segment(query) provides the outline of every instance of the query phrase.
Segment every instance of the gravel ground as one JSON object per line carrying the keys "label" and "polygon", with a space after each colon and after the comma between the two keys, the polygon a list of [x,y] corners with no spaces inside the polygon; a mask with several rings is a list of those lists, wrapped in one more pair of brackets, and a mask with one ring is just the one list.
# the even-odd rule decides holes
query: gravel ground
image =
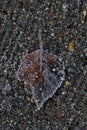
{"label": "gravel ground", "polygon": [[[73,1],[66,0],[26,0],[1,0],[0,3],[0,130],[87,130],[87,70],[87,0],[71,0]],[[16,77],[16,73],[21,60],[24,55],[34,51],[39,48],[39,43],[37,34],[39,27],[42,27],[43,35],[44,48],[56,55],[61,55],[67,63],[66,70],[66,77],[60,89],[55,93],[53,97],[47,100],[39,112],[37,109],[34,100],[33,100],[31,91],[29,86],[24,86],[24,82],[19,82]]]}

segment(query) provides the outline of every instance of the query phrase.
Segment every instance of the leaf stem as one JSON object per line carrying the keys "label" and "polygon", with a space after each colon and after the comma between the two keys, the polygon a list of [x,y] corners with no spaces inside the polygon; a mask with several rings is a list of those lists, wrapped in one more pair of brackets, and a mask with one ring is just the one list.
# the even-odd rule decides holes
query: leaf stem
{"label": "leaf stem", "polygon": [[42,65],[43,53],[43,48],[42,35],[42,30],[40,28],[38,31],[38,36],[40,48],[40,70],[42,70]]}

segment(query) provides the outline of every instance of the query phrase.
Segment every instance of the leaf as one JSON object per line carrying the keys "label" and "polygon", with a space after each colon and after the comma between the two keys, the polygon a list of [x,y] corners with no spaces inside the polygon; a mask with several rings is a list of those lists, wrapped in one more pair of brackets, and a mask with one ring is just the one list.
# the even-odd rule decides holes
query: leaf
{"label": "leaf", "polygon": [[46,52],[43,48],[41,44],[43,44],[41,40],[41,36],[39,34],[40,38],[39,36],[40,45],[40,49],[36,50],[36,51],[26,55],[22,60],[21,64],[18,70],[17,75],[18,79],[22,81],[26,81],[31,87],[31,89],[33,96],[34,99],[38,110],[42,107],[45,101],[49,99],[48,98],[52,97],[56,91],[61,85],[63,81],[65,76],[65,72],[64,71],[65,67],[64,67],[62,59],[57,57],[58,56],[54,55],[51,53]]}
{"label": "leaf", "polygon": [[[62,61],[58,60],[58,57],[55,55],[50,54],[52,53],[46,53],[44,50],[43,59],[43,63],[41,72],[40,70],[40,50],[36,50],[36,51],[32,53],[25,56],[22,61],[21,66],[20,66],[18,71],[17,74],[18,79],[24,81],[28,82],[28,83],[31,87],[32,93],[36,104],[38,109],[39,110],[47,99],[53,96],[53,95],[56,91],[61,85],[64,79],[65,74],[64,71],[64,67]],[[61,67],[60,65],[61,63]]]}

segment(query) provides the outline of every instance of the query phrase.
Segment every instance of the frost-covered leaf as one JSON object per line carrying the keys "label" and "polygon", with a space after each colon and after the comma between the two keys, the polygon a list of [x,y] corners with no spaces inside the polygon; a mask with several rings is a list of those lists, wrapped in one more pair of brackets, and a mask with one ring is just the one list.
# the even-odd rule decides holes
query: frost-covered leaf
{"label": "frost-covered leaf", "polygon": [[63,81],[65,76],[64,69],[65,69],[64,66],[62,59],[57,57],[57,56],[47,52],[44,50],[43,49],[43,44],[41,38],[41,30],[40,30],[38,35],[40,43],[40,49],[36,50],[36,51],[29,54],[25,56],[22,60],[22,62],[18,70],[17,75],[18,79],[24,81],[25,81],[31,86],[31,90],[36,104],[37,105],[37,109],[40,110],[40,109],[44,103],[47,99],[53,96],[53,95],[56,91],[61,85]]}

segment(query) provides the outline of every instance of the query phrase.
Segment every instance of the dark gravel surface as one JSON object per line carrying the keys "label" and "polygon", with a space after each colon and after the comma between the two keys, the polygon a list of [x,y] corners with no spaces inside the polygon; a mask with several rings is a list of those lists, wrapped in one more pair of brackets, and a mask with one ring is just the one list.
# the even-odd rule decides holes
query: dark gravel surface
{"label": "dark gravel surface", "polygon": [[[87,0],[37,0],[1,0],[0,3],[0,130],[87,130]],[[37,34],[39,27],[42,27],[43,35],[44,48],[56,55],[61,55],[67,63],[66,70],[66,77],[60,89],[55,93],[53,97],[48,100],[43,106],[39,112],[37,109],[34,100],[33,100],[31,91],[28,86],[24,86],[24,82],[19,82],[16,77],[16,73],[21,60],[24,55],[30,52],[34,51],[39,48],[39,43]]]}

